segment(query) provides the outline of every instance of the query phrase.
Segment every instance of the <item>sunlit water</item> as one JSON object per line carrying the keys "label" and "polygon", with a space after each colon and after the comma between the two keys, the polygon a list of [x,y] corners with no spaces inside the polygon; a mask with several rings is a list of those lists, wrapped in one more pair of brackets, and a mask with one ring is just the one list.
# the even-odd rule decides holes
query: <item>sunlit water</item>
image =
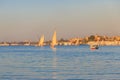
{"label": "sunlit water", "polygon": [[94,80],[112,80],[116,79],[119,80],[120,78],[120,46],[102,46],[97,50],[91,50],[90,51],[89,46],[83,45],[79,46],[57,46],[56,50],[51,49],[49,46],[42,47],[26,46],[14,46],[4,47],[0,47],[0,80],[32,80],[51,79],[76,79],[89,80],[87,79]]}

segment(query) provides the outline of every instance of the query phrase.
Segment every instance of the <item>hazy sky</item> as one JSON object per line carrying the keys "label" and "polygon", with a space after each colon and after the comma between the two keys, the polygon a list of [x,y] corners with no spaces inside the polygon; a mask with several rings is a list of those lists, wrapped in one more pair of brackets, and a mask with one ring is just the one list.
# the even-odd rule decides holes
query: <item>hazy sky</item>
{"label": "hazy sky", "polygon": [[78,37],[82,37],[94,34],[102,35],[106,35],[110,36],[115,35],[120,35],[120,0],[0,0],[0,41],[19,41],[28,40],[37,41],[39,36],[40,37],[43,33],[45,36],[46,40],[50,40],[52,36],[54,30],[56,29],[57,33],[57,37],[58,39],[62,38],[69,39],[67,38]]}

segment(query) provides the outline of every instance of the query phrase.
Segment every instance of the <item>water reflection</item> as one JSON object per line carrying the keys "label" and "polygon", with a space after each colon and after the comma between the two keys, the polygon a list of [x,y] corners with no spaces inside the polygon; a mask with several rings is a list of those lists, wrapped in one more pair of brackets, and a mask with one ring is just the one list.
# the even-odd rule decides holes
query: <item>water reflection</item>
{"label": "water reflection", "polygon": [[56,79],[57,79],[57,70],[56,72],[57,68],[57,60],[56,49],[53,51],[53,67],[52,65],[53,69],[53,73],[52,71],[53,77],[51,78]]}

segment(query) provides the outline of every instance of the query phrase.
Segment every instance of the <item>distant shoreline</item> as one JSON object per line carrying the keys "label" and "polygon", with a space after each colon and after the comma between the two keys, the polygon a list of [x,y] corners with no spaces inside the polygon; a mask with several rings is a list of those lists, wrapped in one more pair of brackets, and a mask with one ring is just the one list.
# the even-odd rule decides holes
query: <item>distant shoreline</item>
{"label": "distant shoreline", "polygon": [[[57,40],[57,44],[55,45],[67,46],[76,45],[74,46],[85,44],[87,45],[96,44],[100,46],[120,46],[120,36],[115,36],[111,37],[105,36],[95,35],[91,35],[83,38],[76,37],[78,38],[73,38],[66,40],[62,38],[59,40]],[[0,46],[34,46],[38,45],[38,44],[37,40],[36,42],[33,42],[29,40],[28,41],[16,42],[0,42]],[[50,39],[49,41],[45,41],[44,44],[44,46],[48,45],[48,47],[51,43]]]}

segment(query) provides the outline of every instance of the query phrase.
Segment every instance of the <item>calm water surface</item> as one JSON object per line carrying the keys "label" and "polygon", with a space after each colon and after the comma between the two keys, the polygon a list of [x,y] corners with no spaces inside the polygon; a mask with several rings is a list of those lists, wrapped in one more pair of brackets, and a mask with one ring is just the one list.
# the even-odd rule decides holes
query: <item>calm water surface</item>
{"label": "calm water surface", "polygon": [[83,45],[79,46],[57,46],[56,50],[52,50],[49,46],[42,47],[26,46],[14,46],[4,47],[0,47],[0,80],[32,80],[51,79],[78,79],[89,80],[87,79],[94,80],[115,80],[120,80],[120,46],[102,46],[97,50],[91,50],[90,51],[89,46]]}

